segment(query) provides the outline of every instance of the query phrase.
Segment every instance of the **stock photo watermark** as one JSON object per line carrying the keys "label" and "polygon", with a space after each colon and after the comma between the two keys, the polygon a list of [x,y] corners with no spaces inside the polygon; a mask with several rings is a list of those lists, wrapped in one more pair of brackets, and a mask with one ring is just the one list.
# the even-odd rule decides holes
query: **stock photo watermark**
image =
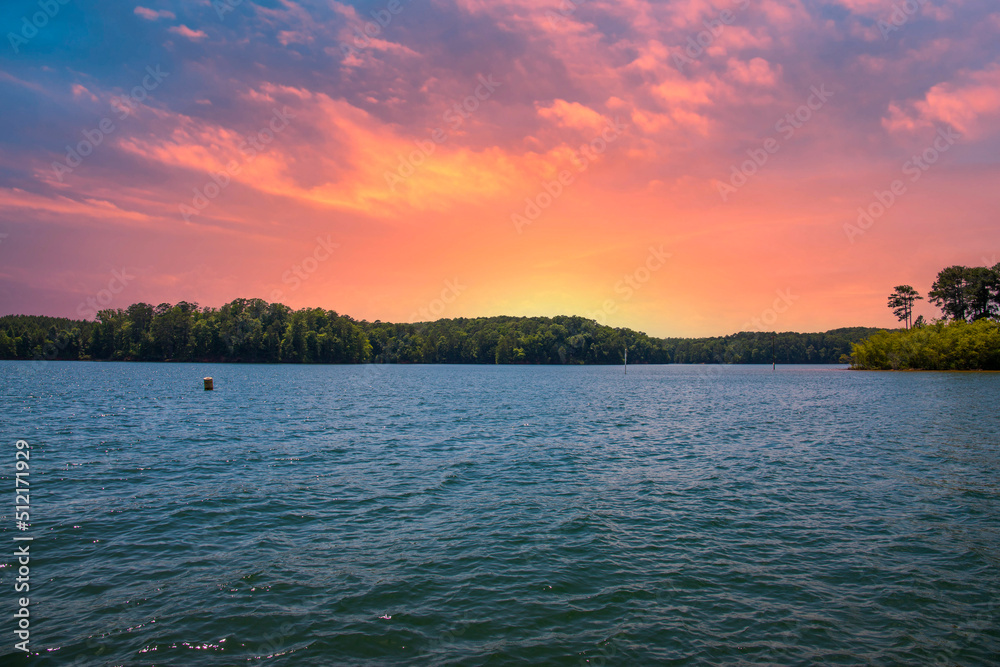
{"label": "stock photo watermark", "polygon": [[[66,160],[53,162],[52,167],[57,180],[63,182],[64,177],[82,164],[85,158],[91,155],[98,146],[102,144],[106,137],[116,131],[117,126],[111,117],[105,117],[92,129],[82,131],[83,139],[75,145],[66,145]],[[146,67],[146,74],[142,79],[140,84],[133,87],[127,96],[112,98],[111,104],[117,111],[118,120],[123,121],[129,117],[140,103],[147,99],[149,93],[156,89],[170,73],[161,71],[160,65]]]}
{"label": "stock photo watermark", "polygon": [[579,7],[590,0],[562,0],[557,10],[547,10],[545,14],[550,28],[562,27],[568,24],[568,20],[576,11]]}
{"label": "stock photo watermark", "polygon": [[[907,182],[902,179],[894,179],[885,191],[876,189],[873,193],[873,200],[867,205],[858,208],[858,216],[855,223],[844,223],[843,229],[850,243],[855,243],[856,238],[863,235],[904,195],[908,192]],[[909,184],[916,183],[941,157],[945,153],[961,139],[961,135],[949,127],[939,128],[933,141],[921,152],[910,157],[901,166],[902,175],[908,177]]]}
{"label": "stock photo watermark", "polygon": [[382,9],[374,9],[369,12],[373,20],[366,21],[361,27],[354,27],[353,45],[346,42],[340,42],[340,50],[344,56],[355,55],[363,49],[370,47],[375,39],[379,38],[382,33],[403,10],[405,6],[402,0],[390,0]]}
{"label": "stock photo watermark", "polygon": [[599,310],[588,313],[587,317],[601,325],[607,325],[608,316],[617,312],[621,304],[632,299],[636,292],[649,282],[653,274],[663,268],[672,254],[664,251],[662,245],[658,248],[650,246],[645,261],[615,284],[614,291],[620,297],[604,300]]}
{"label": "stock photo watermark", "polygon": [[467,631],[474,622],[467,612],[465,612],[457,628],[445,632],[440,636],[429,642],[424,653],[431,655],[439,653],[444,649],[451,648],[457,645],[459,640]]}
{"label": "stock photo watermark", "polygon": [[286,106],[281,109],[273,109],[272,117],[263,128],[245,138],[238,148],[242,156],[242,162],[234,159],[227,163],[224,170],[211,173],[210,179],[201,186],[193,188],[194,194],[189,205],[183,202],[179,206],[180,215],[185,222],[190,222],[192,216],[199,214],[231,184],[233,178],[239,174],[245,166],[253,162],[279,134],[289,126],[289,119],[295,119],[295,114]]}
{"label": "stock photo watermark", "polygon": [[894,4],[890,15],[887,20],[878,20],[877,26],[882,36],[884,41],[888,40],[891,33],[900,30],[917,12],[922,7],[928,3],[928,0],[904,0],[903,2]]}
{"label": "stock photo watermark", "polygon": [[62,6],[68,4],[70,0],[39,0],[38,5],[41,10],[30,15],[23,16],[19,33],[8,32],[7,38],[15,54],[20,53],[20,47],[26,44],[32,39],[58,15]]}
{"label": "stock photo watermark", "polygon": [[742,325],[741,331],[750,331],[759,332],[763,331],[765,327],[771,326],[778,321],[780,315],[788,311],[795,301],[799,300],[798,296],[792,294],[791,289],[776,290],[777,297],[774,300],[771,307],[764,309],[759,316],[753,317]]}
{"label": "stock photo watermark", "polygon": [[[760,147],[747,149],[749,159],[739,164],[732,165],[728,183],[717,180],[714,181],[723,202],[727,202],[730,195],[748,183],[750,179],[769,161],[770,157],[778,152],[782,145],[780,140],[774,137],[768,137],[761,143]],[[834,93],[826,89],[825,83],[818,86],[810,86],[810,93],[805,103],[777,120],[773,127],[780,134],[781,140],[788,141],[822,108]]]}
{"label": "stock photo watermark", "polygon": [[[86,298],[77,305],[76,314],[83,319],[96,319],[102,309],[111,305],[117,295],[121,293],[137,277],[128,273],[128,269],[124,267],[120,270],[112,270],[110,278],[106,286]],[[38,354],[37,352],[32,361],[31,368],[36,371],[44,367],[47,362],[55,360],[70,344],[75,342],[81,344],[80,340],[74,340],[70,332],[60,331],[53,342],[46,343]]]}
{"label": "stock photo watermark", "polygon": [[[14,551],[17,567],[17,575],[13,588],[15,593],[30,593],[30,543],[34,538],[27,534],[31,524],[30,508],[30,444],[24,440],[16,440],[15,447],[14,465],[15,471],[15,497],[14,508],[16,533],[12,539],[17,543]],[[15,649],[28,653],[30,640],[30,597],[16,597],[16,611],[13,615],[16,620],[17,626],[14,633],[20,642],[15,643]]]}
{"label": "stock photo watermark", "polygon": [[[525,199],[525,206],[523,211],[511,213],[511,221],[518,234],[522,234],[525,227],[530,225],[541,217],[542,213],[553,205],[575,181],[575,175],[568,168],[559,171],[555,179],[543,182],[539,192]],[[594,139],[580,146],[570,157],[577,174],[585,172],[609,147],[623,135],[628,126],[617,118],[608,120],[606,126]]]}
{"label": "stock photo watermark", "polygon": [[116,297],[135,279],[135,275],[130,275],[124,266],[121,270],[112,270],[111,275],[106,287],[99,290],[93,295],[86,297],[78,306],[75,313],[83,319],[95,319],[99,310],[110,305]]}
{"label": "stock photo watermark", "polygon": [[414,140],[416,148],[406,155],[397,154],[399,162],[397,168],[393,171],[386,170],[383,175],[389,191],[395,192],[397,186],[415,174],[435,152],[438,146],[448,141],[452,132],[457,131],[480,107],[486,101],[503,85],[501,81],[495,81],[492,74],[485,76],[481,75],[477,76],[478,84],[472,94],[453,104],[442,113],[441,119],[448,124],[449,130],[438,126],[430,132],[430,139],[420,139]]}
{"label": "stock photo watermark", "polygon": [[[703,20],[702,24],[705,28],[696,34],[688,37],[687,42],[684,47],[680,47],[672,54],[672,60],[677,69],[683,73],[685,65],[692,64],[703,55],[715,40],[721,36],[727,26],[733,25],[737,16],[731,11],[727,9],[719,12],[716,18]],[[737,0],[734,4],[741,10],[745,10],[750,4],[750,0]]]}
{"label": "stock photo watermark", "polygon": [[[312,252],[294,264],[282,274],[282,284],[289,286],[289,291],[295,291],[307,280],[318,271],[321,264],[329,260],[340,245],[331,241],[331,234],[324,237],[318,236]],[[280,288],[269,291],[269,299],[273,302],[278,302],[285,296],[286,292]]]}
{"label": "stock photo watermark", "polygon": [[445,281],[444,286],[440,293],[439,297],[431,300],[426,306],[419,308],[410,317],[410,321],[430,321],[432,317],[440,317],[445,311],[449,305],[455,302],[458,298],[468,287],[460,283],[458,278]]}
{"label": "stock photo watermark", "polygon": [[594,655],[582,658],[579,664],[583,667],[604,667],[607,665],[621,664],[621,661],[629,656],[622,654],[614,640],[610,640],[602,643],[599,651]]}
{"label": "stock photo watermark", "polygon": [[211,4],[215,10],[220,20],[224,19],[225,15],[235,10],[236,7],[241,6],[244,0],[212,0]]}

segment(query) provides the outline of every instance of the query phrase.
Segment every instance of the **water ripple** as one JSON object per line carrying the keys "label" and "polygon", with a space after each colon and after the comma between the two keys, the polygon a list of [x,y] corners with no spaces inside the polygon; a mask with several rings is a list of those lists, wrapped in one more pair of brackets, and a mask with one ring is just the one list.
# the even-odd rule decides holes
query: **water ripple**
{"label": "water ripple", "polygon": [[[1000,377],[995,374],[876,374],[812,368],[635,367],[626,378],[620,368],[215,366],[175,365],[0,362],[0,387],[8,439],[27,438],[32,444],[32,644],[39,660],[61,665],[370,664],[498,665],[529,662],[559,665],[658,664],[995,664],[1000,651],[1000,423],[996,411]],[[0,586],[11,591],[16,562],[9,555],[0,565]],[[204,374],[216,377],[215,392],[200,391]],[[11,537],[12,517],[5,515],[1,528]]]}

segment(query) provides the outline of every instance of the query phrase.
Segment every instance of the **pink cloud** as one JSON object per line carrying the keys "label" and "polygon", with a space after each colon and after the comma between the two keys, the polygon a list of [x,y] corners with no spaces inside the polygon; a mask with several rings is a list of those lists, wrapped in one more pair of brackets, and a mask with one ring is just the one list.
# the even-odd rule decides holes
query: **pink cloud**
{"label": "pink cloud", "polygon": [[168,10],[156,10],[139,6],[134,8],[134,13],[138,16],[147,20],[156,20],[160,18],[174,19],[176,17],[174,13]]}
{"label": "pink cloud", "polygon": [[930,88],[923,99],[908,103],[890,103],[887,114],[882,121],[883,126],[890,131],[907,131],[940,123],[949,124],[964,135],[975,136],[996,128],[996,117],[1000,109],[1000,65],[994,64],[986,69],[974,72],[966,72],[959,76],[956,81],[939,83]]}
{"label": "pink cloud", "polygon": [[193,30],[184,25],[174,26],[169,28],[168,31],[194,41],[204,39],[208,36],[204,31],[198,30]]}
{"label": "pink cloud", "polygon": [[73,84],[71,88],[74,98],[86,98],[94,102],[98,102],[98,98],[84,86],[80,84]]}
{"label": "pink cloud", "polygon": [[[355,106],[320,93],[281,85],[262,84],[258,90],[248,91],[241,96],[261,108],[259,127],[266,129],[276,107],[291,110],[289,129],[274,134],[265,149],[250,152],[243,133],[202,119],[150,108],[158,133],[135,136],[120,142],[120,149],[142,160],[192,172],[187,179],[196,184],[234,164],[240,169],[230,177],[232,182],[260,193],[314,207],[360,212],[379,217],[395,217],[401,209],[422,210],[447,210],[458,202],[481,202],[515,187],[528,187],[526,179],[538,170],[538,163],[561,160],[555,154],[518,156],[496,147],[479,151],[467,149],[447,140],[435,146],[428,136],[407,136]],[[397,174],[400,163],[414,154],[412,173],[390,184],[386,174]],[[306,143],[296,137],[295,130],[308,127],[312,136]],[[221,207],[207,211],[208,216],[224,212]],[[420,139],[423,150],[414,142]]]}
{"label": "pink cloud", "polygon": [[840,5],[855,13],[863,14],[882,13],[892,10],[892,1],[880,0],[836,0]]}
{"label": "pink cloud", "polygon": [[747,85],[763,87],[772,87],[776,85],[781,72],[781,65],[774,67],[762,58],[756,57],[745,63],[732,57],[728,63],[729,68],[728,75],[737,82]]}
{"label": "pink cloud", "polygon": [[586,106],[579,103],[557,99],[551,105],[544,107],[539,107],[538,112],[540,117],[553,121],[561,127],[567,127],[580,130],[598,131],[606,125],[607,121],[601,114]]}
{"label": "pink cloud", "polygon": [[313,36],[299,31],[289,30],[278,32],[278,41],[284,46],[294,43],[307,44],[313,42]]}
{"label": "pink cloud", "polygon": [[109,201],[90,198],[79,200],[60,195],[50,197],[25,191],[18,188],[0,188],[0,209],[16,209],[31,210],[42,213],[53,214],[63,221],[82,219],[107,220],[132,224],[150,221],[150,217],[142,213],[126,210]]}

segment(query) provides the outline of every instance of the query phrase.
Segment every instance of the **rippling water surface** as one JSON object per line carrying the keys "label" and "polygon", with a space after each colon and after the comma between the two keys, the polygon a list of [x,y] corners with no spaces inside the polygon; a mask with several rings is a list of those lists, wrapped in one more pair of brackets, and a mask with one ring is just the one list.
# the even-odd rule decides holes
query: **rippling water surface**
{"label": "rippling water surface", "polygon": [[[272,366],[0,362],[5,463],[0,465],[13,502],[14,440],[32,443],[32,648],[44,662],[61,665],[562,664],[996,664],[1000,649],[1000,374],[856,373],[829,367],[632,367],[625,377],[620,367]],[[5,636],[0,655],[13,653],[14,559],[7,554],[0,570]],[[0,526],[8,545],[17,533],[9,506]],[[215,392],[201,391],[203,375],[215,376]]]}

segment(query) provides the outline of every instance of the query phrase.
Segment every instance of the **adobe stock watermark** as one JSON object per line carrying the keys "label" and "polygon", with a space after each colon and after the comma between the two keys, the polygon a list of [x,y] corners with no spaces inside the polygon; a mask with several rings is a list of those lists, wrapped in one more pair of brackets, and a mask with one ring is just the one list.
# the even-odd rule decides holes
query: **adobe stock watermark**
{"label": "adobe stock watermark", "polygon": [[599,310],[588,313],[586,317],[595,321],[600,325],[607,325],[608,316],[617,312],[620,305],[632,299],[636,292],[649,282],[653,274],[663,268],[666,264],[666,260],[672,257],[672,253],[665,252],[662,245],[657,248],[650,245],[645,261],[615,284],[614,291],[619,297],[606,299]]}
{"label": "adobe stock watermark", "polygon": [[433,299],[425,306],[417,309],[410,317],[410,321],[414,322],[421,321],[425,322],[432,321],[432,318],[440,318],[450,304],[454,303],[462,293],[468,289],[468,286],[460,283],[458,277],[451,280],[446,280],[438,298]]}
{"label": "adobe stock watermark", "polygon": [[[120,270],[112,270],[110,278],[105,288],[99,290],[79,303],[75,313],[82,319],[96,319],[100,311],[110,306],[116,298],[137,277],[128,273],[128,269],[124,267]],[[47,362],[57,359],[59,355],[72,341],[71,337],[64,335],[65,332],[59,332],[55,341],[45,344],[40,353],[35,355],[32,362],[32,369],[39,370]]]}
{"label": "adobe stock watermark", "polygon": [[136,278],[128,273],[127,267],[120,270],[112,270],[110,279],[106,287],[96,292],[93,296],[89,296],[79,304],[76,310],[77,315],[83,319],[89,319],[96,318],[99,310],[108,307],[121,292]]}
{"label": "adobe stock watermark", "polygon": [[66,5],[71,0],[39,0],[38,5],[42,10],[32,14],[23,16],[19,33],[8,32],[7,38],[15,54],[20,53],[20,46],[26,44],[38,34],[41,29],[48,25],[50,20],[56,17],[60,11],[62,6]]}
{"label": "adobe stock watermark", "polygon": [[[66,145],[66,160],[52,162],[53,171],[58,181],[63,182],[64,177],[82,164],[85,158],[92,154],[105,138],[118,128],[110,116],[101,119],[95,128],[82,131],[83,139],[74,146]],[[129,117],[138,105],[146,99],[149,93],[156,89],[170,73],[161,71],[160,65],[146,67],[147,74],[141,79],[141,84],[133,87],[127,96],[112,98],[111,104],[117,111],[117,119],[122,122]]]}
{"label": "adobe stock watermark", "polygon": [[236,7],[240,6],[243,2],[243,0],[212,0],[211,4],[215,10],[220,20],[224,20],[225,15],[235,10]]}
{"label": "adobe stock watermark", "polygon": [[[543,182],[541,188],[536,194],[525,199],[525,208],[520,212],[512,212],[511,217],[512,223],[518,234],[522,234],[525,227],[539,219],[543,212],[552,206],[575,181],[575,174],[567,168],[559,171],[554,180]],[[606,127],[591,141],[580,146],[570,157],[577,174],[585,172],[609,147],[623,135],[628,126],[616,117],[606,122]]]}
{"label": "adobe stock watermark", "polygon": [[[30,563],[31,559],[30,544],[34,538],[27,533],[31,525],[30,484],[30,460],[31,446],[26,440],[16,440],[14,458],[15,483],[14,488],[15,495],[14,512],[15,526],[22,534],[15,533],[13,539],[17,547],[13,553],[16,563],[12,563],[12,574],[17,574],[13,588],[16,593],[25,594],[30,593]],[[17,611],[13,614],[17,628],[13,632],[21,641],[15,644],[15,649],[28,654],[30,638],[30,597],[15,598]],[[18,566],[15,571],[13,564]]]}
{"label": "adobe stock watermark", "polygon": [[381,35],[383,30],[389,27],[395,16],[399,15],[405,7],[402,0],[391,0],[381,9],[375,9],[370,11],[373,20],[366,21],[362,26],[354,28],[353,45],[346,42],[340,42],[340,50],[344,56],[355,55],[363,49],[370,47],[373,39],[377,39]]}
{"label": "adobe stock watermark", "polygon": [[456,644],[458,639],[462,637],[474,621],[466,611],[459,622],[459,626],[455,629],[444,632],[441,636],[429,642],[425,652],[428,654],[438,654],[444,649],[452,647]]}
{"label": "adobe stock watermark", "polygon": [[[864,235],[908,190],[907,183],[902,179],[895,179],[889,185],[887,190],[874,190],[874,199],[868,205],[858,208],[858,217],[855,224],[844,223],[843,229],[849,241],[854,244],[856,237]],[[904,162],[901,168],[902,174],[909,177],[909,183],[915,183],[960,139],[961,135],[949,127],[939,128],[936,136],[932,143],[920,153],[912,156]]]}
{"label": "adobe stock watermark", "polygon": [[361,368],[361,374],[357,379],[357,383],[369,389],[374,391],[377,387],[381,388],[391,379],[386,375],[385,364],[374,361],[360,364]]}
{"label": "adobe stock watermark", "polygon": [[795,301],[799,300],[799,296],[793,295],[790,288],[786,288],[784,291],[780,290],[775,291],[777,296],[774,300],[771,307],[764,309],[758,317],[753,317],[742,325],[741,331],[750,331],[759,332],[764,331],[765,327],[774,325],[778,320],[780,315],[788,311]]}
{"label": "adobe stock watermark", "polygon": [[418,139],[414,141],[416,148],[406,155],[398,154],[399,164],[394,171],[385,170],[384,176],[387,186],[392,192],[396,192],[396,187],[415,174],[418,169],[423,166],[440,145],[448,141],[452,133],[460,128],[482,104],[490,98],[503,83],[493,79],[493,74],[485,76],[481,75],[477,76],[478,84],[472,94],[453,104],[443,112],[441,119],[450,126],[447,130],[441,127],[437,127],[431,131],[429,140]]}
{"label": "adobe stock watermark", "polygon": [[285,622],[278,628],[270,633],[262,639],[262,643],[257,648],[257,659],[274,656],[283,650],[286,642],[295,630],[295,626],[290,622]]}
{"label": "adobe stock watermark", "polygon": [[[699,364],[698,376],[703,379],[718,379],[732,370],[734,364],[749,363],[747,356],[752,351],[752,344],[745,339],[740,338],[734,340],[719,354],[717,353],[710,364]],[[738,333],[750,332],[766,335],[774,330],[766,327],[772,327],[780,318],[800,297],[791,293],[791,289],[776,290],[776,297],[770,307],[764,309],[758,316],[754,317],[743,323]],[[772,350],[770,358],[774,363],[773,348],[773,340],[766,339],[763,343],[767,349]],[[760,343],[759,339],[755,338],[753,344]]]}
{"label": "adobe stock watermark", "polygon": [[[156,396],[150,395],[142,399],[144,404],[140,425],[141,431],[160,431],[176,406],[169,405],[163,400]],[[109,449],[105,449],[105,459],[107,467],[114,467],[118,462],[119,452]]]}
{"label": "adobe stock watermark", "polygon": [[587,657],[582,658],[579,664],[583,667],[605,667],[608,665],[622,664],[629,661],[623,659],[630,657],[620,651],[615,640],[611,640],[602,644],[600,650],[597,654]]}
{"label": "adobe stock watermark", "polygon": [[580,6],[590,0],[562,0],[557,10],[547,10],[545,14],[550,28],[562,27],[568,24],[568,20]]}
{"label": "adobe stock watermark", "polygon": [[[700,31],[695,35],[689,36],[686,45],[675,50],[671,57],[675,67],[683,73],[685,65],[692,64],[704,54],[708,48],[717,38],[721,36],[727,26],[731,25],[735,22],[736,16],[732,11],[727,9],[719,12],[717,18],[711,19],[705,19],[702,23],[705,29]],[[750,4],[750,0],[735,0],[734,4],[741,10],[745,10]]]}
{"label": "adobe stock watermark", "polygon": [[[288,292],[294,292],[307,280],[318,271],[321,264],[329,260],[340,245],[331,241],[331,234],[324,237],[320,236],[316,237],[316,244],[310,254],[294,264],[282,274],[282,284],[290,286]],[[287,294],[283,289],[273,289],[268,296],[271,303],[278,302]]]}
{"label": "adobe stock watermark", "polygon": [[888,20],[879,20],[877,24],[884,41],[888,40],[891,33],[900,30],[917,12],[921,7],[927,4],[928,0],[904,0],[903,2],[894,4],[893,8]]}
{"label": "adobe stock watermark", "polygon": [[[750,159],[746,160],[738,165],[732,165],[728,183],[717,180],[714,181],[723,202],[727,202],[730,195],[742,187],[767,163],[771,156],[777,153],[782,145],[780,140],[774,137],[767,137],[758,148],[751,148],[746,151]],[[824,106],[834,93],[826,89],[825,83],[818,86],[810,86],[810,93],[805,103],[777,120],[773,127],[780,134],[781,140],[788,141]]]}
{"label": "adobe stock watermark", "polygon": [[193,188],[194,194],[189,205],[183,202],[179,206],[180,215],[185,222],[190,222],[191,217],[199,214],[229,186],[233,177],[239,174],[243,167],[251,163],[289,124],[289,119],[295,119],[295,114],[286,105],[280,110],[275,108],[267,125],[253,134],[247,136],[238,148],[243,157],[241,162],[235,159],[231,160],[225,165],[225,169],[211,174],[211,179],[202,186]]}
{"label": "adobe stock watermark", "polygon": [[983,610],[976,613],[967,615],[961,621],[961,626],[953,625],[951,635],[956,638],[943,638],[939,640],[940,644],[936,647],[939,652],[933,664],[948,667],[959,664],[960,655],[971,647],[983,646],[984,638],[990,634],[995,634],[998,620],[1000,603],[993,599],[989,599]]}

